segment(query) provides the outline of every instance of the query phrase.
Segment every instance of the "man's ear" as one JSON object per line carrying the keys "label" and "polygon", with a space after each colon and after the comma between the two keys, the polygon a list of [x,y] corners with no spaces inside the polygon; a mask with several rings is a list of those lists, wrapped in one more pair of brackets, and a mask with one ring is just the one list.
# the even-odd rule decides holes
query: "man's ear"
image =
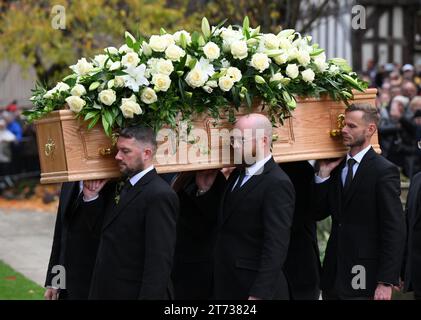
{"label": "man's ear", "polygon": [[376,133],[377,127],[374,123],[370,123],[368,126],[368,131],[370,136],[374,135],[375,131]]}

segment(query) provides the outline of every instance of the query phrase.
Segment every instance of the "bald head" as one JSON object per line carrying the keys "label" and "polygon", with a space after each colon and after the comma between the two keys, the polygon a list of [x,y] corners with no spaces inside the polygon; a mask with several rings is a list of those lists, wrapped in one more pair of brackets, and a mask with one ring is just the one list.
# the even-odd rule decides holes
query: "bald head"
{"label": "bald head", "polygon": [[246,129],[251,129],[254,135],[257,130],[264,130],[264,135],[270,139],[269,142],[270,144],[272,141],[272,135],[273,133],[272,124],[267,117],[261,114],[253,113],[238,118],[236,122],[234,127],[242,131]]}

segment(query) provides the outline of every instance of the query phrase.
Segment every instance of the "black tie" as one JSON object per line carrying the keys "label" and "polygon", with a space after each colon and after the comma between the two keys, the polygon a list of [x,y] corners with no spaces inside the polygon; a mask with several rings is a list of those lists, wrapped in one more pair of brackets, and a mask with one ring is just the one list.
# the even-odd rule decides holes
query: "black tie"
{"label": "black tie", "polygon": [[245,177],[245,170],[241,170],[239,175],[238,180],[235,186],[234,187],[233,192],[239,190],[241,186]]}
{"label": "black tie", "polygon": [[130,179],[127,179],[125,183],[120,191],[120,200],[128,193],[132,186],[131,181],[130,183]]}
{"label": "black tie", "polygon": [[352,181],[353,177],[353,167],[357,161],[355,159],[351,158],[347,160],[347,163],[348,169],[345,181],[344,188],[344,193],[346,193],[348,191]]}

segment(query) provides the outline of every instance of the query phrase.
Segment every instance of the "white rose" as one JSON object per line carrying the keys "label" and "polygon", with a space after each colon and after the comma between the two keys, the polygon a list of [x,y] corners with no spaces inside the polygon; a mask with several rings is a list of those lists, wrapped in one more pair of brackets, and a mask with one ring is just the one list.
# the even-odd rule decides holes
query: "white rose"
{"label": "white rose", "polygon": [[140,59],[137,53],[131,52],[129,52],[123,56],[121,61],[122,65],[126,67],[127,68],[135,68],[138,64],[140,61]]}
{"label": "white rose", "polygon": [[121,63],[120,61],[116,61],[112,63],[109,68],[110,71],[114,71],[120,69],[121,67]]}
{"label": "white rose", "polygon": [[217,81],[213,80],[208,81],[206,82],[206,86],[213,88],[219,87],[218,86],[218,85]]}
{"label": "white rose", "polygon": [[170,34],[163,34],[165,35],[161,35],[161,37],[166,43],[166,47],[170,47],[168,46],[175,44],[175,41],[172,35]]}
{"label": "white rose", "polygon": [[185,30],[181,30],[174,33],[173,38],[178,45],[181,45],[181,41],[180,40],[181,34],[184,34],[184,36],[186,40],[186,44],[189,45],[191,44],[191,38],[190,34],[186,31]]}
{"label": "white rose", "polygon": [[213,42],[208,42],[203,48],[204,53],[208,59],[212,61],[213,60],[218,59],[220,56],[220,48]]}
{"label": "white rose", "polygon": [[174,68],[172,63],[170,60],[160,59],[159,60],[156,65],[156,69],[157,73],[163,74],[166,75],[170,75],[174,70]]}
{"label": "white rose", "polygon": [[151,104],[157,101],[157,96],[154,90],[148,87],[147,87],[143,89],[141,95],[141,101],[146,104]]}
{"label": "white rose", "polygon": [[288,55],[285,53],[283,54],[278,55],[273,58],[275,62],[279,65],[281,65],[287,62],[288,60]]}
{"label": "white rose", "polygon": [[187,75],[185,80],[189,86],[195,88],[200,87],[204,85],[208,79],[208,77],[206,73],[204,72],[199,68],[193,68]]}
{"label": "white rose", "polygon": [[219,78],[219,86],[221,89],[222,90],[226,92],[229,91],[233,87],[234,83],[233,79],[231,77],[227,76],[222,76],[224,77]]}
{"label": "white rose", "polygon": [[94,57],[94,61],[96,65],[97,66],[101,68],[103,68],[105,66],[105,62],[108,58],[108,56],[103,54],[99,54],[101,55],[97,55]]}
{"label": "white rose", "polygon": [[150,37],[149,44],[149,45],[152,50],[156,52],[164,52],[168,46],[168,42],[167,39],[163,38],[162,36],[154,35]]}
{"label": "white rose", "polygon": [[234,67],[229,67],[227,70],[227,71],[226,75],[230,77],[236,82],[240,81],[242,77],[242,73],[241,72],[238,68]]}
{"label": "white rose", "polygon": [[325,53],[322,53],[320,54],[314,58],[314,62],[320,72],[325,72],[328,67],[327,63],[326,62],[326,57]]}
{"label": "white rose", "polygon": [[86,94],[86,90],[84,86],[80,84],[76,84],[71,90],[70,92],[72,96],[79,96],[79,97],[85,94]]}
{"label": "white rose", "polygon": [[118,52],[117,48],[113,47],[108,47],[104,49],[104,51],[111,54],[112,55],[118,55],[119,52]]}
{"label": "white rose", "polygon": [[70,70],[71,69],[77,74],[80,76],[82,76],[88,73],[94,69],[94,68],[93,64],[88,62],[85,58],[80,58],[82,59],[79,59],[76,65],[74,65],[70,66]]}
{"label": "white rose", "polygon": [[307,69],[303,71],[302,70],[301,74],[303,78],[303,80],[309,83],[313,82],[313,81],[315,77],[315,73],[311,69]]}
{"label": "white rose", "polygon": [[256,53],[252,56],[251,65],[253,67],[261,73],[262,72],[268,68],[269,68],[270,62],[271,61],[267,55],[263,53]]}
{"label": "white rose", "polygon": [[272,34],[265,34],[263,37],[264,45],[266,48],[271,49],[277,49],[279,48],[280,40],[276,35]]}
{"label": "white rose", "polygon": [[286,73],[291,79],[295,79],[299,74],[299,70],[297,65],[295,64],[288,64],[287,68],[286,69]]}
{"label": "white rose", "polygon": [[248,53],[247,43],[246,42],[241,40],[236,40],[238,41],[234,41],[231,45],[231,53],[235,59],[237,59],[241,60],[247,57]]}
{"label": "white rose", "polygon": [[65,99],[71,111],[76,112],[74,113],[79,113],[86,104],[86,101],[82,99],[78,96],[70,96]]}
{"label": "white rose", "polygon": [[122,54],[127,53],[131,53],[135,51],[131,48],[126,45],[128,44],[125,44],[121,46],[118,50],[119,53]]}
{"label": "white rose", "polygon": [[140,106],[136,101],[136,97],[133,95],[129,98],[122,98],[120,109],[122,112],[124,117],[127,118],[133,118],[135,113],[137,115],[142,114],[142,110]]}
{"label": "white rose", "polygon": [[157,74],[153,75],[151,83],[155,85],[154,88],[157,91],[167,91],[171,84],[171,80],[169,76],[164,74]]}
{"label": "white rose", "polygon": [[307,51],[301,50],[300,50],[297,55],[297,59],[299,63],[303,66],[307,66],[310,62],[311,58],[310,55]]}
{"label": "white rose", "polygon": [[185,56],[186,53],[185,52],[182,48],[174,44],[171,44],[165,51],[165,53],[166,57],[172,61],[180,61],[181,58]]}
{"label": "white rose", "polygon": [[125,83],[124,78],[123,76],[116,76],[114,79],[114,86],[118,88],[120,87],[124,87]]}
{"label": "white rose", "polygon": [[100,101],[104,104],[109,106],[113,104],[115,102],[116,98],[116,94],[114,90],[110,89],[106,89],[106,90],[101,91],[98,96]]}

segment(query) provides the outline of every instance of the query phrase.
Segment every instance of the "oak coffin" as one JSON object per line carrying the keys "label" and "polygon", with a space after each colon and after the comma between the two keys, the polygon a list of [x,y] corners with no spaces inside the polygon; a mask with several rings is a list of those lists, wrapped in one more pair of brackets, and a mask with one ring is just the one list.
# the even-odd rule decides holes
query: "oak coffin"
{"label": "oak coffin", "polygon": [[[35,122],[41,169],[41,183],[53,183],[93,179],[112,178],[119,176],[118,166],[114,158],[115,152],[112,139],[106,136],[99,125],[89,130],[84,122],[75,118],[74,113],[69,110],[61,110],[53,112],[47,117]],[[289,162],[302,160],[332,158],[339,157],[347,153],[347,148],[342,144],[340,134],[341,115],[345,112],[345,104],[327,99],[310,99],[299,99],[296,109],[291,117],[284,121],[284,125],[274,128],[273,156],[277,162]],[[211,117],[198,117],[192,120],[193,129],[189,135],[180,128],[176,135],[168,129],[158,134],[159,143],[155,164],[158,173],[165,173],[207,169],[229,166],[232,161],[232,154],[225,152],[229,147],[229,136],[224,136],[221,132],[229,133],[232,127],[226,118],[216,123]],[[368,89],[365,93],[355,92],[354,97],[354,102],[368,102],[375,106],[376,89]],[[380,152],[376,133],[372,143],[376,151]],[[237,115],[245,114],[251,110],[240,109]],[[260,106],[256,106],[253,111],[263,113]]]}

